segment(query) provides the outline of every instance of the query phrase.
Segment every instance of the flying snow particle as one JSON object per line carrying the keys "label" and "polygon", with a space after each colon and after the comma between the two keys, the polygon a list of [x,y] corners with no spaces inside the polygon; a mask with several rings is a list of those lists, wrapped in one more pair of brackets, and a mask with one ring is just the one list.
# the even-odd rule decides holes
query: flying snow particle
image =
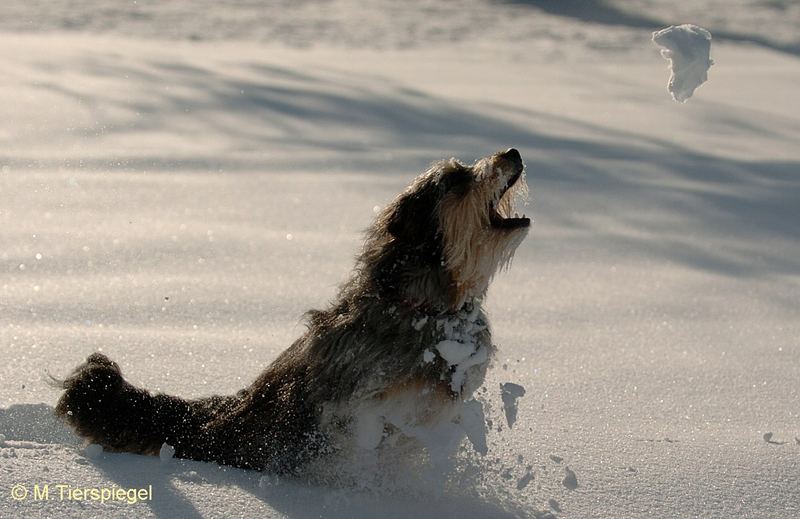
{"label": "flying snow particle", "polygon": [[671,73],[668,84],[668,89],[674,100],[683,103],[687,101],[693,94],[694,90],[708,79],[707,71],[714,62],[709,56],[712,36],[707,30],[693,24],[686,24],[677,26],[671,26],[653,33],[652,40],[656,45],[662,47],[661,53],[664,58],[670,61]]}
{"label": "flying snow particle", "polygon": [[159,456],[161,465],[165,465],[169,463],[174,456],[175,452],[175,448],[171,446],[166,443],[163,443],[159,451]]}
{"label": "flying snow particle", "polygon": [[6,438],[5,435],[1,434],[0,435],[0,446],[3,446],[5,443]]}
{"label": "flying snow particle", "polygon": [[509,382],[500,384],[501,390],[501,398],[503,403],[503,407],[507,421],[508,427],[512,428],[515,423],[517,418],[518,406],[517,400],[525,395],[526,391],[524,387],[514,383]]}

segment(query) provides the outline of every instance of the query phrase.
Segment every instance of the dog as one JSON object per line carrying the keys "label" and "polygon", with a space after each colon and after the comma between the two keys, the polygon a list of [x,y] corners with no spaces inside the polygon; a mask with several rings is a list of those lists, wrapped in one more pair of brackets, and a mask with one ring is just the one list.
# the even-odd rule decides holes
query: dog
{"label": "dog", "polygon": [[529,231],[530,218],[513,214],[514,198],[527,193],[522,156],[513,147],[466,165],[452,159],[436,162],[376,216],[350,278],[327,309],[307,312],[307,331],[272,362],[250,386],[231,396],[214,396],[192,400],[145,391],[126,382],[117,363],[96,352],[58,384],[63,391],[54,411],[82,437],[113,452],[158,454],[163,444],[172,446],[176,457],[283,474],[294,474],[309,462],[350,446],[372,450],[392,437],[429,438],[462,420],[463,406],[481,385],[495,351],[482,302],[493,275],[509,264],[517,248]]}

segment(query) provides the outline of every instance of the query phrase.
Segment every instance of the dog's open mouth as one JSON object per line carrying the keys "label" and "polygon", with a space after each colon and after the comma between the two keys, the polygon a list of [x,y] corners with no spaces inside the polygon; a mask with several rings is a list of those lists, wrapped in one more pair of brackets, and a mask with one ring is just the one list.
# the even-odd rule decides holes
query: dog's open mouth
{"label": "dog's open mouth", "polygon": [[514,212],[512,216],[513,206],[513,198],[517,192],[525,193],[527,189],[525,182],[521,179],[523,171],[521,169],[512,176],[506,185],[502,190],[498,200],[490,202],[489,209],[489,218],[491,227],[498,229],[511,230],[530,226],[530,219],[524,215],[520,216]]}

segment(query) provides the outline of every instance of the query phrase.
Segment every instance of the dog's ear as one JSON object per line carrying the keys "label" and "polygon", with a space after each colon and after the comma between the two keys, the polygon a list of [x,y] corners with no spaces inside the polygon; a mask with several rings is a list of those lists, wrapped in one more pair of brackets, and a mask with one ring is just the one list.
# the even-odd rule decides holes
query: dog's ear
{"label": "dog's ear", "polygon": [[429,185],[407,192],[397,199],[387,221],[387,230],[395,239],[411,242],[416,241],[420,242],[425,241],[436,235],[438,231],[435,213],[438,201],[435,186]]}

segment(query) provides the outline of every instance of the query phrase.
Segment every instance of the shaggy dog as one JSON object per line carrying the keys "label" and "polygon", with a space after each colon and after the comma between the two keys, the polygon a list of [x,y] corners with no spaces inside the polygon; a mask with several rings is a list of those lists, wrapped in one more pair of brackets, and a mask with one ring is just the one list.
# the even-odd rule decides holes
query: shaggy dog
{"label": "shaggy dog", "polygon": [[101,353],[93,354],[60,384],[64,391],[55,410],[80,436],[111,451],[157,454],[164,443],[173,446],[177,457],[290,474],[311,460],[351,445],[371,449],[395,436],[425,438],[461,422],[464,404],[481,384],[495,350],[481,302],[495,271],[507,265],[528,231],[531,220],[511,214],[514,194],[524,193],[523,164],[519,151],[509,148],[467,166],[452,159],[435,163],[382,211],[367,232],[365,243],[352,275],[327,309],[309,311],[307,330],[248,387],[235,395],[187,400],[134,387],[123,379],[119,366]]}

